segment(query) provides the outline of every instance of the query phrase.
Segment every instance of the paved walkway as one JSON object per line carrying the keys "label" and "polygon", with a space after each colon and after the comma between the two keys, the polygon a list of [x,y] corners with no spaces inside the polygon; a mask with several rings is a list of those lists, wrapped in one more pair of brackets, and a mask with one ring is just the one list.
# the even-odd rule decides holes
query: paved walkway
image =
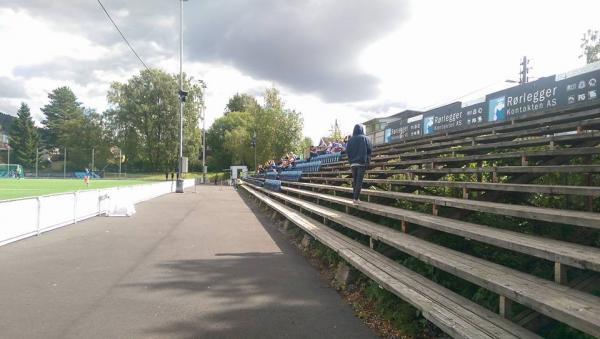
{"label": "paved walkway", "polygon": [[206,186],[198,188],[198,193],[172,194],[137,205],[138,214],[130,218],[95,218],[32,238],[0,247],[0,338],[323,338],[370,338],[375,335],[353,315],[351,308],[320,278],[318,272],[266,221],[258,218],[241,197],[229,187]]}

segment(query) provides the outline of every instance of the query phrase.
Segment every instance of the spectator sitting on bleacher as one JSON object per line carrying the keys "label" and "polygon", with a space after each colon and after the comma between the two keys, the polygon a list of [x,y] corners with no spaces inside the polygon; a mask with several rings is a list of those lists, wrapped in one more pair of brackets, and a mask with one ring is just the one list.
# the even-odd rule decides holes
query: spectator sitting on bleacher
{"label": "spectator sitting on bleacher", "polygon": [[309,160],[310,160],[317,157],[319,155],[318,150],[316,146],[311,146],[310,149],[310,153]]}
{"label": "spectator sitting on bleacher", "polygon": [[365,136],[363,128],[361,125],[357,124],[354,128],[352,138],[349,140],[347,149],[348,159],[351,166],[352,175],[353,197],[353,203],[358,204],[363,182],[364,174],[367,166],[369,162],[369,158],[372,152],[372,148],[370,140]]}
{"label": "spectator sitting on bleacher", "polygon": [[335,140],[332,144],[331,153],[339,153],[345,150],[345,148],[339,140]]}

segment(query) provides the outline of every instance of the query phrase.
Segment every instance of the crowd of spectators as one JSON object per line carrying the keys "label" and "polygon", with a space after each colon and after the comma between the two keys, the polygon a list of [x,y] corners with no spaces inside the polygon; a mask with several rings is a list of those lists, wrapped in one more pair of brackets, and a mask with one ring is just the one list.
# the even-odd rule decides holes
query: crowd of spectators
{"label": "crowd of spectators", "polygon": [[318,156],[326,154],[337,153],[345,154],[348,142],[351,136],[347,136],[342,140],[333,140],[322,146],[310,146],[310,153],[309,160]]}
{"label": "crowd of spectators", "polygon": [[[258,165],[258,173],[263,174],[269,172],[280,172],[284,170],[293,169],[299,157],[291,151],[279,159],[279,161],[269,160],[263,164]],[[322,146],[310,146],[308,161],[320,155],[326,154],[337,153],[345,154],[348,142],[351,136],[347,136],[342,140],[333,140]]]}
{"label": "crowd of spectators", "polygon": [[289,152],[284,156],[280,158],[278,162],[274,160],[269,160],[263,164],[258,165],[258,173],[277,172],[281,172],[281,171],[293,168],[295,164],[299,157],[295,154],[293,152]]}

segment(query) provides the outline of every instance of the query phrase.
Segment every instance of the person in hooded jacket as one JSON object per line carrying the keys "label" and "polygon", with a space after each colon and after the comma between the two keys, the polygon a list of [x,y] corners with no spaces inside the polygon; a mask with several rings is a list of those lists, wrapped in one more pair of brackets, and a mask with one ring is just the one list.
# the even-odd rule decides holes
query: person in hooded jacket
{"label": "person in hooded jacket", "polygon": [[360,192],[362,188],[364,175],[372,152],[372,148],[371,141],[365,136],[363,126],[357,123],[354,127],[352,136],[348,142],[346,150],[352,173],[353,199],[353,203],[359,203]]}

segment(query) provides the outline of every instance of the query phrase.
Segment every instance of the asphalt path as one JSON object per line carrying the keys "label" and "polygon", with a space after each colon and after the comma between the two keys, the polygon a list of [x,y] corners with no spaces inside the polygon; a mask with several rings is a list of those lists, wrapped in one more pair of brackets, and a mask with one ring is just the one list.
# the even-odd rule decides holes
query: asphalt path
{"label": "asphalt path", "polygon": [[275,228],[267,219],[253,211],[254,206],[229,187],[200,186],[197,193],[171,194],[136,205],[137,213],[132,217],[97,217],[41,235],[0,247],[0,338],[373,338],[374,334],[354,316],[351,307],[320,278],[319,274]]}

